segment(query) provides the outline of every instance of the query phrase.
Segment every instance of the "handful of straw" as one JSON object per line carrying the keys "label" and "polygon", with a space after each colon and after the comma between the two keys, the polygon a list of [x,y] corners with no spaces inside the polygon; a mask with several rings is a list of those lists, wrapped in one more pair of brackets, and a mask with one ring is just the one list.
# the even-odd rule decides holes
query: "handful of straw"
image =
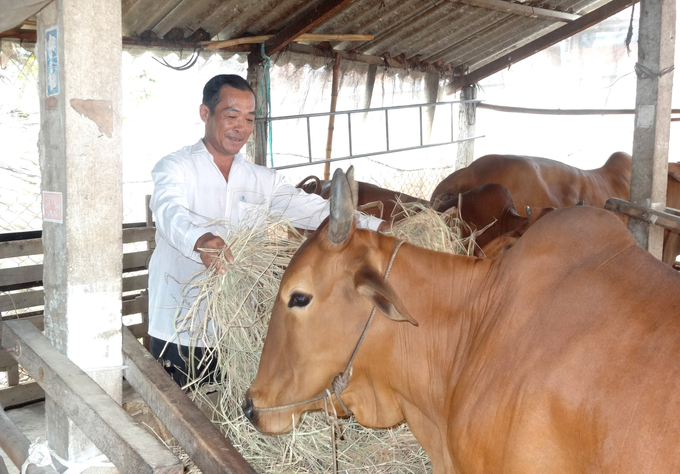
{"label": "handful of straw", "polygon": [[[216,357],[218,370],[217,383],[198,386],[209,374],[190,368],[189,378],[195,400],[210,407],[213,415],[212,422],[217,423],[244,457],[260,473],[294,472],[299,473],[332,472],[334,463],[331,440],[331,429],[323,412],[314,412],[303,415],[300,425],[290,434],[270,436],[260,434],[244,416],[241,409],[244,394],[255,378],[272,308],[284,272],[292,256],[304,239],[286,221],[273,221],[264,226],[235,233],[225,240],[234,257],[234,262],[228,265],[221,255],[228,272],[223,275],[207,271],[186,290],[198,294],[188,314],[177,321],[178,330],[188,329],[212,349],[205,352],[204,358]],[[431,471],[429,459],[405,423],[391,429],[379,430],[361,427],[352,417],[342,421],[342,432],[337,442],[337,461],[340,472],[404,473],[421,473]],[[410,210],[411,214],[394,226],[389,234],[415,244],[446,252],[466,253],[471,244],[459,240],[458,222],[450,216],[442,215],[426,208]]]}

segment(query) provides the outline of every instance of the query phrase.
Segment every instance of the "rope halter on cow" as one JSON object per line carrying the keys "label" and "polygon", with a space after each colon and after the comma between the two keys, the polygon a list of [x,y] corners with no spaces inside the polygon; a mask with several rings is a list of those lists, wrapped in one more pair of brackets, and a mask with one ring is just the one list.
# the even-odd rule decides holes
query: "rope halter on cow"
{"label": "rope halter on cow", "polygon": [[[366,335],[369,327],[373,319],[377,308],[374,306],[360,337],[348,362],[344,371],[335,376],[331,384],[333,391],[326,389],[317,396],[304,400],[280,406],[262,408],[256,407],[255,410],[259,412],[266,412],[287,409],[307,404],[326,398],[331,399],[333,393],[347,415],[352,415],[352,413],[346,406],[342,400],[340,395],[348,386],[353,370],[353,362]],[[387,281],[388,277],[397,254],[404,241],[397,240],[396,244],[385,272],[384,281]]]}

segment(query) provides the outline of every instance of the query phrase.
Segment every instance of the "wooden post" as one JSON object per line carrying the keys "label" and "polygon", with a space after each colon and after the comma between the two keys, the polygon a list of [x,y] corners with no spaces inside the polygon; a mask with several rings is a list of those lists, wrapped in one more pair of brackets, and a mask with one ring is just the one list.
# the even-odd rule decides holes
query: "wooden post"
{"label": "wooden post", "polygon": [[[439,78],[439,73],[425,73],[425,99],[427,103],[436,103],[438,98]],[[424,116],[423,144],[429,143],[435,115],[436,107],[426,107],[423,112]]]}
{"label": "wooden post", "polygon": [[33,324],[27,321],[15,320],[6,322],[2,337],[3,346],[11,349],[13,357],[33,375],[46,392],[95,443],[99,446],[109,459],[122,473],[181,474],[183,470],[182,463],[161,442],[158,438],[148,432],[139,424],[93,380],[70,360],[59,352]]}
{"label": "wooden post", "polygon": [[[118,403],[122,401],[122,342],[121,325],[122,223],[123,217],[121,139],[122,108],[121,75],[122,40],[121,35],[121,0],[58,0],[48,4],[37,16],[37,55],[39,62],[39,89],[41,126],[39,140],[43,217],[45,333],[53,345],[84,371]],[[49,446],[68,461],[84,461],[99,453],[95,446],[69,418],[68,413],[49,396],[46,400],[46,427]]]}
{"label": "wooden post", "polygon": [[195,463],[204,473],[219,474],[255,474],[254,470],[219,430],[216,425],[212,424],[196,405],[167,374],[162,367],[138,342],[128,330],[123,329],[123,347],[126,370],[126,378],[138,394],[142,397],[149,407],[180,444]]}
{"label": "wooden post", "polygon": [[[336,53],[333,69],[331,103],[330,111],[335,113],[338,94],[338,81],[340,57],[339,53]],[[328,129],[326,151],[326,159],[330,159],[332,154],[332,149],[335,115],[330,115]],[[330,164],[328,161],[324,166],[324,180],[330,180]]]}
{"label": "wooden post", "polygon": [[[654,209],[661,210],[665,209],[668,165],[668,153],[675,42],[675,25],[676,9],[675,0],[648,0],[639,4],[641,8],[638,47],[638,61],[636,65],[637,89],[630,202],[636,204]],[[630,219],[629,227],[638,244],[660,259],[662,256],[664,229],[638,220]]]}
{"label": "wooden post", "polygon": [[[0,447],[16,467],[20,469],[28,457],[31,444],[29,440],[12,421],[6,413],[4,409],[0,409]],[[30,464],[26,470],[26,474],[59,474],[52,466],[40,467],[34,464]],[[0,474],[8,473],[7,469],[4,463],[0,467]],[[4,472],[1,468],[4,467]]]}
{"label": "wooden post", "polygon": [[[153,214],[150,207],[151,195],[145,195],[145,219],[146,227],[154,227]],[[141,313],[142,317],[142,324],[145,324],[147,328],[146,334],[142,336],[142,342],[144,347],[148,350],[150,349],[150,337],[148,334],[148,320],[149,322],[148,310]],[[154,239],[147,241],[147,250],[154,250],[156,246],[155,237]],[[148,299],[148,290],[144,290]]]}
{"label": "wooden post", "polygon": [[[459,107],[459,133],[458,138],[463,139],[474,135],[475,131],[476,117],[476,103],[461,103]],[[459,169],[469,166],[472,162],[474,158],[474,141],[470,140],[469,141],[459,142],[458,145],[455,169]],[[476,99],[477,93],[477,85],[464,86],[461,92],[461,100],[472,100]]]}
{"label": "wooden post", "polygon": [[[262,58],[260,45],[258,45],[251,50],[248,56],[247,80],[254,92],[256,101],[257,118],[269,118],[269,113],[267,95],[268,94],[265,75],[264,59]],[[253,132],[247,144],[247,158],[252,162],[262,166],[266,166],[267,149],[268,139],[268,123],[265,121],[258,121],[255,125]]]}

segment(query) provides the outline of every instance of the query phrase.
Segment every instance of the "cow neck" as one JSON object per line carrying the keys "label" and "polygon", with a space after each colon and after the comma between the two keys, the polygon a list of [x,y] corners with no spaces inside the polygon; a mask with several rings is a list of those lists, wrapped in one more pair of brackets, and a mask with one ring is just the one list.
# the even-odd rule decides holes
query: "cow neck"
{"label": "cow neck", "polygon": [[[348,362],[344,371],[335,376],[331,384],[333,389],[333,393],[328,389],[326,389],[315,397],[285,405],[272,407],[256,408],[259,412],[275,411],[292,408],[314,402],[328,397],[329,399],[334,394],[336,398],[347,415],[352,415],[352,413],[346,406],[342,400],[340,394],[347,388],[352,374],[353,362],[364,339],[376,312],[376,306],[374,306],[365,326]],[[385,272],[384,281],[387,281],[390,272],[400,247],[406,242],[396,239],[396,243],[392,254]]]}

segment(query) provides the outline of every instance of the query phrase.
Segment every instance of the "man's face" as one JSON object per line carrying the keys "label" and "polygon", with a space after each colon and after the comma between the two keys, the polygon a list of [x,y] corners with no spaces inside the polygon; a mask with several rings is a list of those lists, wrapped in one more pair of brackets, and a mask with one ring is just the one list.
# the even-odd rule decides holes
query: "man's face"
{"label": "man's face", "polygon": [[200,107],[200,115],[205,125],[205,139],[206,146],[219,154],[233,157],[245,144],[253,130],[255,114],[255,98],[251,91],[242,91],[226,85],[221,87],[220,96],[220,101],[215,108],[215,112],[211,115],[208,107],[202,103]]}

